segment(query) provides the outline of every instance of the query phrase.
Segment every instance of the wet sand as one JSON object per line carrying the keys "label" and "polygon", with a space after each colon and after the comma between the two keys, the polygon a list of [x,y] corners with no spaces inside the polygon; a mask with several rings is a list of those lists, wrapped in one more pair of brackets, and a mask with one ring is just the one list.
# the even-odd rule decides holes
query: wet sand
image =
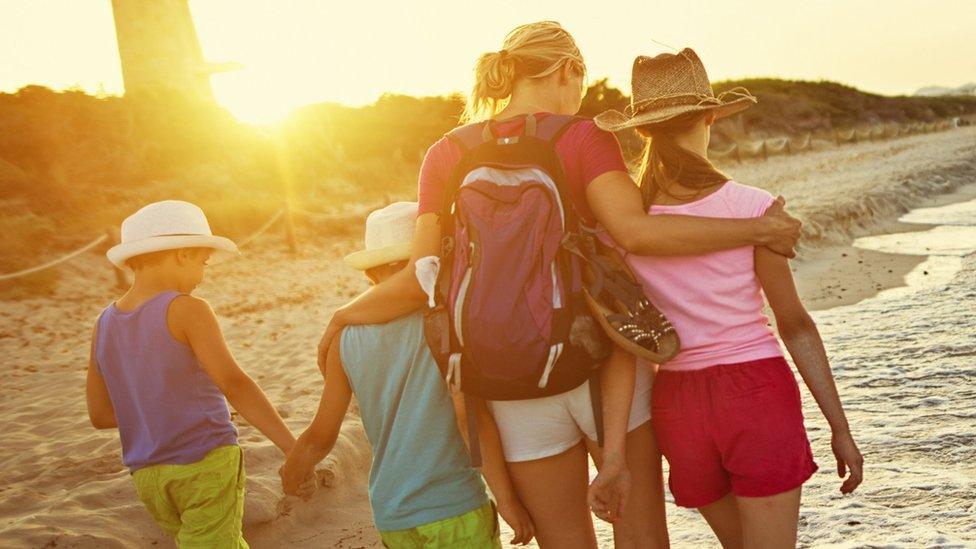
{"label": "wet sand", "polygon": [[[120,458],[118,435],[113,431],[94,431],[87,422],[84,399],[84,375],[91,326],[102,307],[116,297],[111,272],[101,257],[92,255],[67,265],[54,295],[0,303],[0,433],[0,538],[4,547],[90,547],[173,546],[142,509]],[[976,181],[976,127],[855,146],[728,168],[738,180],[786,195],[791,209],[807,221],[805,243],[795,270],[802,295],[812,310],[857,303],[885,288],[897,286],[924,257],[881,253],[849,246],[855,236],[919,227],[896,224],[894,220],[911,206],[960,201],[976,192],[962,183]],[[317,404],[322,382],[315,365],[315,344],[331,310],[367,286],[362,276],[341,265],[340,258],[358,245],[346,236],[304,245],[297,259],[283,251],[280,236],[270,234],[240,259],[212,268],[198,294],[213,303],[235,355],[278,405],[289,426],[298,433],[308,423]],[[236,414],[249,475],[244,532],[253,547],[378,547],[364,490],[370,454],[355,409],[349,411],[336,451],[321,464],[324,487],[309,503],[282,496],[276,472],[282,455]],[[672,512],[674,546],[691,546],[696,536],[680,537],[689,514]],[[895,486],[875,497],[895,501],[901,496]],[[827,461],[822,447],[815,449],[823,467]]]}

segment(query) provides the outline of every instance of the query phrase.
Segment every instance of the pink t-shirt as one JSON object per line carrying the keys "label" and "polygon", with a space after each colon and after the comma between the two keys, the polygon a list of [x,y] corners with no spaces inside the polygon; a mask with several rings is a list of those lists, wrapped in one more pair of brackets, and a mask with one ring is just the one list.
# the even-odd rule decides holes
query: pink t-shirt
{"label": "pink t-shirt", "polygon": [[[555,147],[562,164],[566,184],[579,214],[586,223],[593,225],[594,220],[586,200],[585,189],[592,180],[608,171],[627,171],[619,144],[614,134],[599,129],[592,120],[582,120],[567,129],[557,140]],[[456,144],[445,137],[436,142],[428,149],[421,168],[418,187],[419,213],[423,214],[441,211],[444,189],[461,157],[461,152]],[[524,133],[524,115],[502,122],[493,127],[499,136],[514,136]],[[537,120],[546,117],[549,113],[536,113]]]}
{"label": "pink t-shirt", "polygon": [[[657,257],[626,255],[626,260],[640,280],[649,298],[670,320],[682,341],[679,355],[661,367],[668,370],[693,370],[721,364],[730,364],[783,355],[778,340],[771,330],[764,312],[764,300],[754,264],[754,247],[749,246],[696,256],[674,257]],[[718,190],[702,199],[681,205],[651,205],[649,215],[669,214],[726,218],[749,218],[761,216],[775,199],[768,191],[729,181]]]}

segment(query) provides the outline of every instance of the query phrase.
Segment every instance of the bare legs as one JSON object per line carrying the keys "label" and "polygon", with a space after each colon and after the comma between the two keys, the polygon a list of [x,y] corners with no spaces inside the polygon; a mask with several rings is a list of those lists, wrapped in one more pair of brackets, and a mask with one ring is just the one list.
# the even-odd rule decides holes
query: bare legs
{"label": "bare legs", "polygon": [[[632,489],[623,516],[613,526],[615,547],[620,549],[641,548],[669,548],[669,542],[664,503],[661,456],[654,436],[651,422],[649,421],[629,433],[626,442],[626,458],[632,481]],[[586,443],[597,467],[601,466],[602,452],[595,442],[587,439]]]}
{"label": "bare legs", "polygon": [[743,540],[745,547],[782,548],[792,548],[796,546],[801,489],[799,487],[791,491],[767,497],[756,498],[738,497],[737,502],[742,522]]}
{"label": "bare legs", "polygon": [[588,484],[588,465],[587,454],[583,444],[579,443],[568,450],[555,456],[529,461],[508,463],[509,472],[522,503],[532,517],[539,546],[544,548],[593,549],[597,547],[593,525],[586,499]]}
{"label": "bare legs", "polygon": [[796,546],[801,489],[799,487],[791,491],[767,497],[742,497],[729,494],[718,501],[699,510],[726,549],[751,548],[792,548]]}
{"label": "bare legs", "polygon": [[[599,468],[603,456],[594,442],[584,439],[586,444],[581,443],[558,455],[534,461],[508,463],[509,470],[523,504],[533,519],[539,544],[543,548],[594,549],[596,542],[591,515],[586,503],[588,471],[587,447]],[[698,509],[725,549],[792,548],[796,546],[801,487],[791,491],[767,497],[741,497],[730,494],[707,506]],[[627,434],[627,461],[632,477],[632,490],[623,516],[614,526],[615,548],[667,548],[669,543],[665,513],[660,453],[649,422]]]}
{"label": "bare legs", "polygon": [[735,495],[730,493],[719,500],[707,506],[698,509],[699,513],[703,516],[725,549],[743,549],[742,526]]}
{"label": "bare legs", "polygon": [[[509,471],[522,502],[532,517],[539,545],[544,548],[595,548],[596,542],[591,515],[586,502],[588,472],[587,447],[599,468],[603,455],[595,443],[584,438],[586,445],[582,443],[559,455],[533,461],[508,463]],[[647,422],[627,435],[626,457],[632,480],[632,488],[623,517],[613,527],[616,548],[669,548],[663,493],[661,455],[654,438],[651,423]]]}

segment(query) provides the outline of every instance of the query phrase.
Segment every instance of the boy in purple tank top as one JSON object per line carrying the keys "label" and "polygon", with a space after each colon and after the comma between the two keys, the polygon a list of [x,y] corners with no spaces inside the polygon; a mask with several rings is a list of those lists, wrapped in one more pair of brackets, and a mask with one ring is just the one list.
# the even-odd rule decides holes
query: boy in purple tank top
{"label": "boy in purple tank top", "polygon": [[189,295],[202,280],[206,265],[238,253],[236,245],[228,239],[212,235],[208,222],[201,208],[183,201],[162,201],[145,206],[122,223],[121,242],[106,253],[115,266],[133,270],[136,278],[128,291],[103,311],[94,328],[87,377],[87,401],[90,420],[96,429],[119,428],[124,463],[131,471],[138,495],[159,526],[174,538],[179,547],[247,547],[242,531],[245,474],[236,429],[230,419],[227,401],[246,419],[287,454],[296,440],[257,384],[238,365],[226,345],[216,317],[208,302]]}

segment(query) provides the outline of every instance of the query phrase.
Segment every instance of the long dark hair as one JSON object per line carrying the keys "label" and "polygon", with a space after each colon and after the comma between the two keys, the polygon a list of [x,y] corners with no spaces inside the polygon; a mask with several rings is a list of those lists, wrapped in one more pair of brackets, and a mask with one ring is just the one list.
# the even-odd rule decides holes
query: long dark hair
{"label": "long dark hair", "polygon": [[675,184],[692,189],[705,189],[725,182],[730,179],[715,167],[709,160],[679,145],[674,138],[690,130],[704,115],[700,113],[689,113],[658,124],[638,127],[637,130],[646,140],[643,159],[638,178],[645,208],[650,206],[657,194],[662,192],[674,198],[681,199],[691,198],[678,196],[668,190]]}

